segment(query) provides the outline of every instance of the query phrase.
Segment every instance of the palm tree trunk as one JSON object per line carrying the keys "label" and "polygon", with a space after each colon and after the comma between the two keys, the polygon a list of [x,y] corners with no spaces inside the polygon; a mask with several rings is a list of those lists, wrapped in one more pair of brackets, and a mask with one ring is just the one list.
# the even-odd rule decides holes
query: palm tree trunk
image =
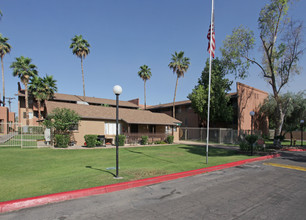
{"label": "palm tree trunk", "polygon": [[85,102],[85,84],[84,77],[83,64],[83,59],[81,56],[81,63],[82,73],[83,87],[83,98]]}
{"label": "palm tree trunk", "polygon": [[26,108],[26,125],[29,126],[29,112],[28,97],[28,83],[26,82],[24,83],[25,87],[25,100],[26,104],[25,102]]}
{"label": "palm tree trunk", "polygon": [[38,120],[42,119],[41,118],[41,100],[37,100],[38,108]]}
{"label": "palm tree trunk", "polygon": [[175,119],[175,104],[176,94],[178,82],[179,77],[177,76],[176,84],[175,89],[173,103],[173,116]]}
{"label": "palm tree trunk", "polygon": [[145,111],[146,109],[146,85],[145,87],[146,83],[146,80],[144,80],[144,99]]}
{"label": "palm tree trunk", "polygon": [[1,57],[2,72],[2,80],[3,94],[3,101],[2,99],[3,103],[3,106],[5,106],[5,89],[4,74],[4,70],[3,61],[3,57]]}

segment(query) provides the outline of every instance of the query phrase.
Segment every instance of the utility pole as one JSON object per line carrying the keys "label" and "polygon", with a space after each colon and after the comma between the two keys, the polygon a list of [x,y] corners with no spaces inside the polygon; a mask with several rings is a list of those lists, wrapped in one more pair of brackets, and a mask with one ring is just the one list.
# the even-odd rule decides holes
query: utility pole
{"label": "utility pole", "polygon": [[10,113],[11,111],[11,105],[12,101],[10,100],[16,99],[11,97],[6,97],[7,100],[8,98],[9,108]]}

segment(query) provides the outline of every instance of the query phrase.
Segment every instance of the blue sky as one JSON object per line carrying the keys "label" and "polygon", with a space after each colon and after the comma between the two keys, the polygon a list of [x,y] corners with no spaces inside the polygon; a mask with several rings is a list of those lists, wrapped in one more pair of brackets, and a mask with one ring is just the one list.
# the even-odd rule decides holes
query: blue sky
{"label": "blue sky", "polygon": [[[143,103],[143,81],[139,78],[137,73],[141,65],[146,64],[151,68],[152,77],[147,83],[147,105],[152,105],[171,102],[173,99],[176,77],[168,67],[172,53],[183,50],[186,56],[190,58],[191,65],[184,78],[179,79],[176,101],[185,100],[196,84],[205,65],[205,61],[210,56],[206,50],[208,42],[206,37],[210,21],[211,7],[211,0],[65,0],[1,0],[0,8],[3,14],[0,24],[0,33],[9,38],[9,42],[12,46],[12,52],[4,57],[4,66],[7,97],[13,97],[17,92],[17,83],[19,79],[12,76],[12,71],[9,67],[16,57],[23,56],[30,57],[38,69],[40,76],[53,75],[58,82],[58,92],[78,95],[82,95],[82,83],[80,59],[73,55],[69,47],[72,36],[81,34],[91,45],[91,52],[84,62],[86,96],[115,99],[112,89],[114,85],[119,84],[124,89],[119,99],[126,100],[137,98]],[[257,20],[261,8],[270,1],[264,0],[215,0],[215,15],[217,56],[220,56],[220,48],[225,37],[231,33],[233,28],[242,24],[249,27],[258,37]],[[283,90],[283,92],[289,91],[296,92],[306,88],[306,60],[304,56],[299,63],[303,68],[300,76],[295,76]],[[271,93],[269,85],[261,78],[259,69],[254,66],[250,70],[250,76],[245,80],[238,81]],[[290,13],[296,19],[302,20],[306,26],[306,16],[304,12],[306,5],[306,1],[300,1],[290,8]],[[260,43],[257,38],[254,55],[260,61],[259,50]],[[13,100],[13,111],[17,111],[17,100]],[[232,87],[232,91],[236,90],[235,82]],[[227,77],[235,81],[232,75]]]}

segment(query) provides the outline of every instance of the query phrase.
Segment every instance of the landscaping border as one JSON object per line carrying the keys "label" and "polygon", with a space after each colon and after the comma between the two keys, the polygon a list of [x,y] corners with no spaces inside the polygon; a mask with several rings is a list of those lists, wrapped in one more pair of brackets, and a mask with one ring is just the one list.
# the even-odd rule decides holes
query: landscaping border
{"label": "landscaping border", "polygon": [[200,174],[214,171],[233,167],[241,165],[248,163],[270,159],[275,158],[280,156],[280,154],[271,155],[254,158],[233,162],[195,170],[187,171],[165,175],[155,177],[132,181],[119,183],[96,187],[65,192],[45,195],[41,196],[27,198],[15,200],[0,202],[0,213],[9,212],[32,207],[70,200],[85,197],[102,194],[133,188],[138,187],[150,185],[167,181]]}

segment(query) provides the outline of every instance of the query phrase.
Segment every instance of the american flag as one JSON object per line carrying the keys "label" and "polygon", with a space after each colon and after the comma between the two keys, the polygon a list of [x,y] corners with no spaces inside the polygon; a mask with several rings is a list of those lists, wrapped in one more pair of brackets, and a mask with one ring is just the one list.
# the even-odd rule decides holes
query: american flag
{"label": "american flag", "polygon": [[[207,38],[209,42],[208,41],[208,46],[207,51],[212,54],[213,59],[215,56],[215,32],[214,25],[209,25],[209,30],[207,36]],[[212,42],[211,45],[212,43],[211,53],[210,50],[210,37],[212,41]],[[212,37],[211,38],[211,33],[212,33]],[[212,30],[211,32],[211,28],[212,26]]]}

